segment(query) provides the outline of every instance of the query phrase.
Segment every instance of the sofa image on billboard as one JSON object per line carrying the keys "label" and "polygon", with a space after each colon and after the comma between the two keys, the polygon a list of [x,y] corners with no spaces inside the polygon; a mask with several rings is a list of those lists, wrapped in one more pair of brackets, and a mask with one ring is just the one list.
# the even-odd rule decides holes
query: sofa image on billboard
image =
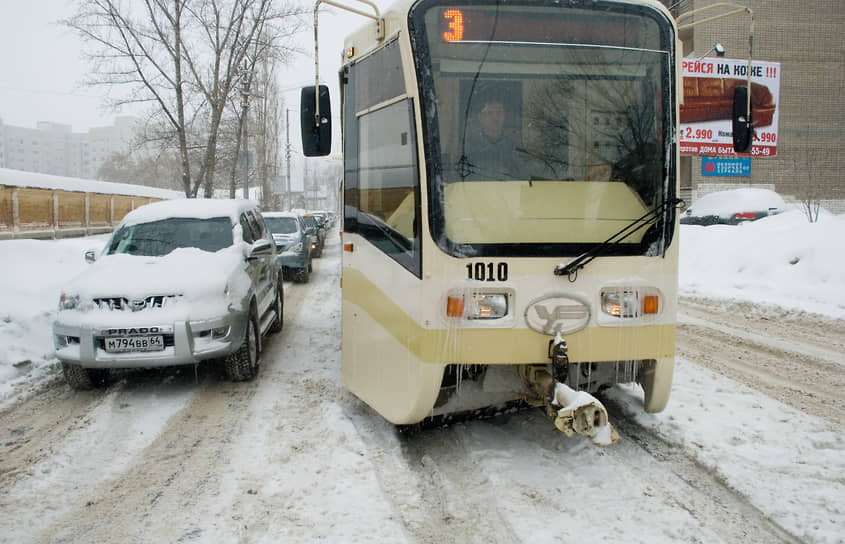
{"label": "sofa image on billboard", "polygon": [[[746,86],[748,82],[744,79],[706,78],[698,77],[683,77],[684,102],[680,107],[680,122],[685,123],[722,120],[730,120],[732,116],[732,108],[734,89],[738,86]],[[751,82],[751,102],[754,127],[771,126],[776,105],[771,92],[765,85]]]}

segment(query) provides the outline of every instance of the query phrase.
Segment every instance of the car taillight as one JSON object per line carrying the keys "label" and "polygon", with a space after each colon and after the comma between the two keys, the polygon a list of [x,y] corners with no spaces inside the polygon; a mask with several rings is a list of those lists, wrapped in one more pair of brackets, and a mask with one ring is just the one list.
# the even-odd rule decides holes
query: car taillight
{"label": "car taillight", "polygon": [[735,214],[735,218],[738,219],[743,219],[752,220],[756,219],[756,213],[752,212],[739,212]]}

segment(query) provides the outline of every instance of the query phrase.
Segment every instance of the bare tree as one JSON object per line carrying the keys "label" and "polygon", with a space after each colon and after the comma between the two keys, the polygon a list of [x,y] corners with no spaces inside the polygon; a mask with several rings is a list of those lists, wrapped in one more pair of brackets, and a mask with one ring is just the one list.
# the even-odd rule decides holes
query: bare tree
{"label": "bare tree", "polygon": [[817,221],[821,207],[821,201],[825,195],[830,193],[830,187],[837,181],[830,178],[830,172],[835,171],[836,154],[834,149],[802,137],[802,144],[794,152],[792,163],[794,179],[795,195],[801,204],[802,209],[809,222],[813,223]]}
{"label": "bare tree", "polygon": [[261,45],[266,55],[282,58],[291,50],[289,38],[302,27],[303,6],[280,6],[272,0],[141,0],[132,4],[116,0],[80,0],[77,11],[65,24],[79,33],[88,45],[87,56],[93,63],[93,72],[88,83],[124,89],[121,98],[111,100],[114,106],[132,103],[148,103],[152,105],[150,118],[151,138],[167,141],[178,150],[181,163],[180,177],[186,197],[196,197],[201,186],[206,196],[210,196],[214,186],[219,130],[230,98],[243,76],[242,63],[257,46],[259,35],[273,36],[273,40]]}
{"label": "bare tree", "polygon": [[262,206],[266,209],[279,209],[281,203],[273,192],[272,181],[278,176],[280,160],[283,102],[280,88],[277,82],[277,62],[271,57],[263,56],[260,60],[256,73],[256,84],[261,90],[255,102],[255,141],[256,171],[257,184],[262,188]]}
{"label": "bare tree", "polygon": [[114,153],[107,158],[97,172],[97,179],[108,181],[133,184],[172,190],[180,190],[178,174],[180,170],[179,165],[180,161],[176,153],[163,152],[156,155],[127,152],[125,153]]}
{"label": "bare tree", "polygon": [[[280,109],[282,101],[281,92],[276,81],[279,57],[266,55],[268,41],[258,40],[254,51],[246,58],[242,67],[242,77],[239,84],[239,93],[231,95],[228,109],[233,112],[232,121],[224,130],[229,136],[229,145],[224,145],[218,156],[227,157],[223,161],[227,170],[226,179],[221,181],[222,186],[228,187],[230,197],[234,197],[239,182],[245,177],[256,186],[261,187],[264,207],[268,209],[278,207],[278,202],[271,198],[270,178],[277,176],[280,148],[281,128]],[[246,156],[255,158],[248,163],[243,162]]]}

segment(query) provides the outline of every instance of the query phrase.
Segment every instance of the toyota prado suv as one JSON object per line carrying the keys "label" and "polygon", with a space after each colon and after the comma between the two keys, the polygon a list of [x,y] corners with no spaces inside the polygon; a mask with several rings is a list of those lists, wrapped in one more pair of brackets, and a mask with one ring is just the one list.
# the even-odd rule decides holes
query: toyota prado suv
{"label": "toyota prado suv", "polygon": [[57,358],[62,362],[65,377],[72,388],[85,389],[104,383],[110,369],[161,367],[222,361],[227,376],[234,381],[248,380],[257,376],[263,336],[283,328],[283,282],[274,244],[255,202],[244,200],[187,199],[159,202],[140,207],[126,215],[98,256],[90,250],[85,256],[92,265],[63,288],[53,332]]}

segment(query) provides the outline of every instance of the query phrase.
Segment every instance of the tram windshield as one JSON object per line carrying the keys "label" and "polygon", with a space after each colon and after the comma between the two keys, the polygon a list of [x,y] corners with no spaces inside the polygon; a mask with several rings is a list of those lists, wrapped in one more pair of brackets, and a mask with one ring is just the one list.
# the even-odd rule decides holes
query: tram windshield
{"label": "tram windshield", "polygon": [[[567,252],[605,241],[612,234],[674,196],[674,152],[672,147],[672,26],[659,12],[630,4],[596,2],[588,9],[559,5],[449,4],[424,0],[411,12],[410,27],[420,83],[429,172],[432,231],[439,244],[453,254],[546,254],[551,250]],[[672,236],[664,230],[658,235],[643,228],[617,244],[611,254],[642,254],[652,251],[656,237]]]}

